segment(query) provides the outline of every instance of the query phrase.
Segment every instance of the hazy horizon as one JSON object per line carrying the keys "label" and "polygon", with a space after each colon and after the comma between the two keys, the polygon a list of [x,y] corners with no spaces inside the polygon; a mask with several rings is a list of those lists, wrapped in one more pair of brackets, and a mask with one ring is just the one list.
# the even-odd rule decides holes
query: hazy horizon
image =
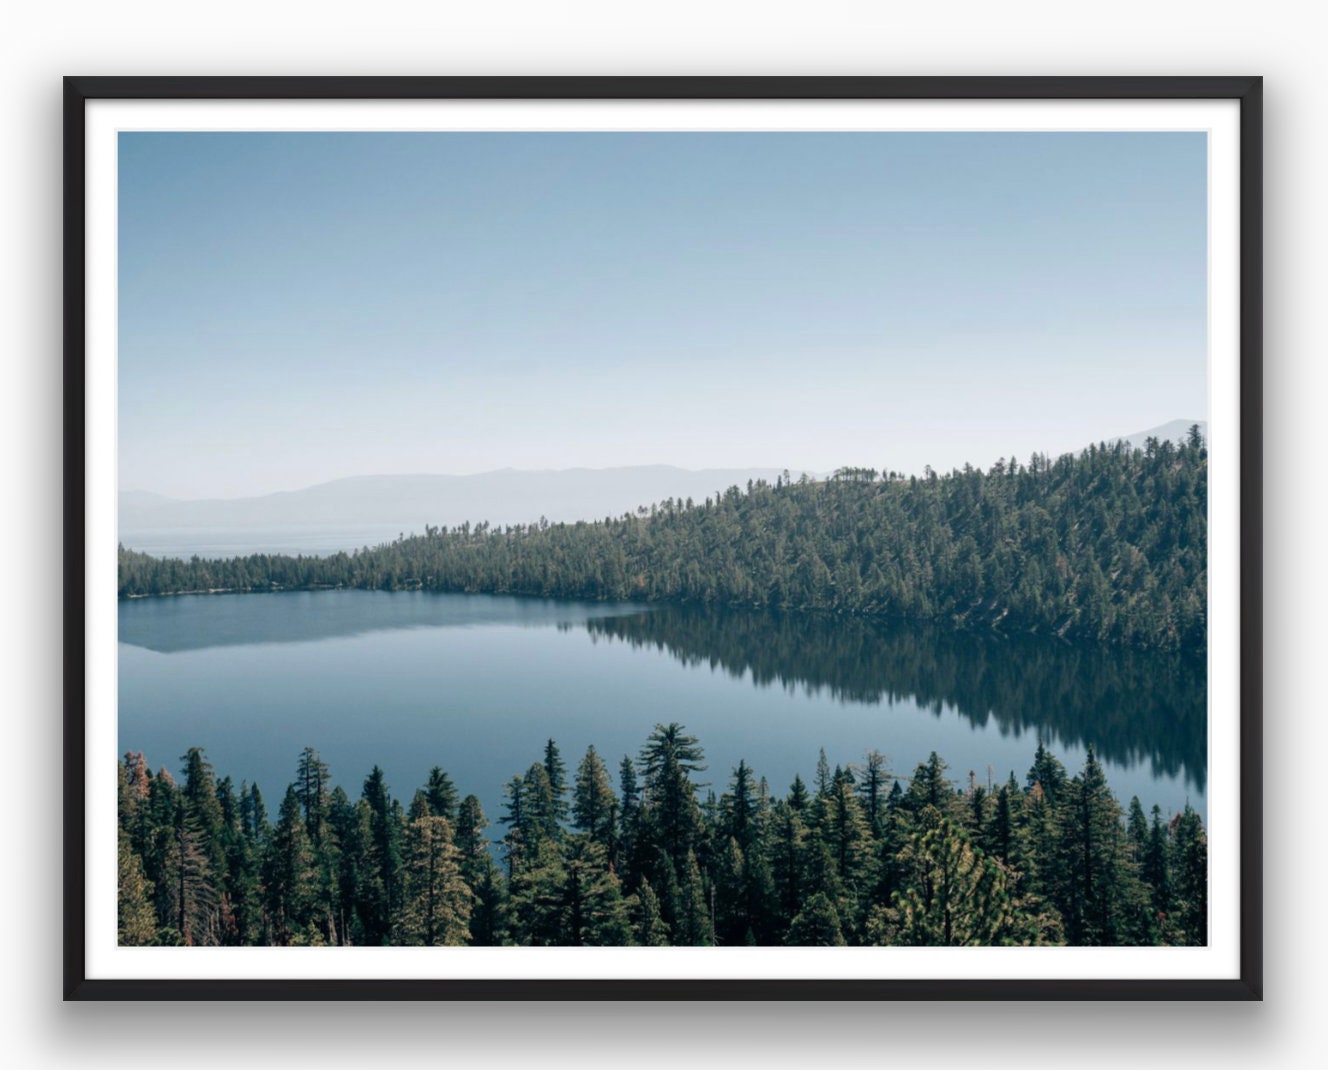
{"label": "hazy horizon", "polygon": [[1076,448],[1096,438],[1207,415],[1206,144],[1203,133],[373,134],[121,133],[120,146],[119,485],[183,499],[249,497],[360,476],[670,465],[688,469],[786,468],[826,473],[846,463],[918,472]]}
{"label": "hazy horizon", "polygon": [[[554,475],[578,472],[604,472],[670,469],[689,474],[726,473],[737,471],[788,472],[794,479],[804,472],[814,477],[828,477],[834,471],[784,465],[759,465],[744,469],[740,466],[715,465],[695,470],[662,462],[634,465],[576,466],[568,468],[517,468],[513,466],[469,472],[400,471],[390,472],[369,472],[338,476],[312,484],[277,488],[252,495],[217,496],[214,500],[224,501],[291,493],[341,482],[423,478],[466,479],[509,473],[529,475]],[[1096,436],[1069,450],[1034,450],[1052,457],[1068,452],[1075,452],[1099,441],[1113,442],[1117,437],[1137,439],[1141,435],[1166,430],[1173,439],[1182,438],[1190,425],[1197,422],[1206,429],[1206,419],[1180,418],[1159,426],[1117,436]],[[140,494],[173,498],[177,497],[142,487],[119,487],[119,494]],[[1026,462],[1028,454],[1016,457],[1022,462]],[[903,473],[921,475],[921,471]],[[942,473],[950,469],[936,469]]]}

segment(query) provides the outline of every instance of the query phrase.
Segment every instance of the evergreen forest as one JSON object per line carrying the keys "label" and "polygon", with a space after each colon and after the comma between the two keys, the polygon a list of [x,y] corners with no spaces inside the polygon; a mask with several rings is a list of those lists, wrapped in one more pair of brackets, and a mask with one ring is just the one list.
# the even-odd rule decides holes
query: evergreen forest
{"label": "evergreen forest", "polygon": [[701,502],[668,500],[617,518],[567,524],[426,526],[425,532],[361,551],[316,557],[257,554],[225,560],[161,559],[120,547],[119,595],[129,597],[191,592],[260,591],[338,587],[401,589],[723,605],[903,620],[1122,644],[1200,656],[1206,648],[1207,560],[1207,452],[1197,425],[1183,443],[1149,440],[1143,449],[1103,444],[1053,460],[1035,453],[1026,464],[1002,458],[987,471],[975,468],[911,476],[868,468],[843,468],[826,480],[760,482],[719,491]]}
{"label": "evergreen forest", "polygon": [[461,797],[448,773],[436,766],[408,801],[393,795],[380,768],[372,768],[355,799],[337,785],[316,750],[305,748],[273,814],[257,786],[218,776],[198,747],[183,754],[179,779],[130,752],[119,765],[118,937],[121,945],[702,946],[765,945],[1203,945],[1206,941],[1206,833],[1193,808],[1169,817],[1114,798],[1092,748],[1074,776],[1040,743],[1024,779],[982,785],[972,773],[957,785],[935,752],[904,779],[893,776],[883,755],[870,751],[860,763],[831,768],[823,751],[810,783],[798,776],[781,797],[743,761],[717,790],[700,779],[706,768],[702,745],[679,724],[657,725],[635,757],[624,755],[614,771],[591,746],[572,771],[552,739],[506,787],[496,846],[476,796]]}

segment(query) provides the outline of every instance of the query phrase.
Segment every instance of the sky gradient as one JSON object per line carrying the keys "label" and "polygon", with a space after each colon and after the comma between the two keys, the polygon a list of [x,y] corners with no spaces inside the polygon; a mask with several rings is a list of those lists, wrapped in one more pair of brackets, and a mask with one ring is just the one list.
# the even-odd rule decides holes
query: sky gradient
{"label": "sky gradient", "polygon": [[189,498],[255,495],[352,475],[666,463],[687,467],[784,467],[822,471],[852,463],[912,472],[1063,450],[1181,418],[1206,419],[1206,142],[1203,134],[646,134],[337,134],[121,133],[119,140],[119,465],[121,486]]}

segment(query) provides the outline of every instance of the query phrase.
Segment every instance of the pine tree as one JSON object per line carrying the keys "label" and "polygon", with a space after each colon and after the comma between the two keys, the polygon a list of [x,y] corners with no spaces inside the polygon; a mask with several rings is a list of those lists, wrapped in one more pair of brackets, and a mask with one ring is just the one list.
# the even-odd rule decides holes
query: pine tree
{"label": "pine tree", "polygon": [[1183,812],[1172,821],[1170,871],[1172,875],[1172,901],[1175,920],[1182,941],[1187,945],[1202,946],[1207,945],[1207,846],[1206,835],[1198,815],[1187,802]]}
{"label": "pine tree", "polygon": [[729,792],[720,800],[721,822],[721,834],[732,838],[744,849],[750,848],[757,835],[756,818],[756,802],[752,772],[743,760],[734,770]]}
{"label": "pine tree", "polygon": [[213,768],[199,747],[189,749],[181,758],[185,778],[181,793],[187,821],[193,831],[198,849],[206,859],[209,880],[214,886],[210,894],[219,896],[221,886],[225,880],[225,858],[222,833],[224,824],[221,806],[217,796],[217,784]]}
{"label": "pine tree", "polygon": [[173,829],[167,852],[168,865],[172,880],[173,901],[171,914],[179,941],[187,946],[215,946],[221,943],[221,883],[225,878],[225,862],[221,839],[222,816],[212,769],[199,748],[192,748],[181,758],[187,780],[176,796],[172,816]]}
{"label": "pine tree", "polygon": [[316,851],[321,846],[327,834],[327,815],[330,802],[330,777],[327,765],[313,748],[305,747],[301,753],[297,767],[295,790],[304,814],[307,833]]}
{"label": "pine tree", "polygon": [[705,887],[695,853],[689,849],[686,854],[678,884],[679,913],[674,929],[676,941],[680,946],[713,946],[714,938],[710,907]]}
{"label": "pine tree", "polygon": [[987,852],[1008,868],[1021,872],[1025,872],[1028,853],[1024,828],[1024,797],[1012,772],[1006,783],[996,790],[989,812],[988,822],[982,841]]}
{"label": "pine tree", "polygon": [[300,756],[297,766],[295,790],[302,808],[316,872],[315,902],[312,907],[312,923],[317,929],[324,944],[334,945],[340,943],[336,920],[340,913],[339,890],[340,851],[329,822],[331,802],[331,777],[327,766],[313,747],[305,747]]}
{"label": "pine tree", "polygon": [[636,940],[639,945],[645,947],[667,946],[669,942],[669,926],[662,916],[660,902],[648,880],[643,878],[638,894],[638,905],[636,925]]}
{"label": "pine tree", "polygon": [[888,791],[887,782],[890,778],[886,759],[877,749],[867,751],[866,760],[858,790],[867,823],[873,835],[879,837]]}
{"label": "pine tree", "polygon": [[678,870],[684,869],[686,855],[697,845],[701,827],[701,814],[695,798],[696,785],[690,779],[692,773],[704,769],[702,751],[695,737],[687,735],[682,726],[675,722],[668,725],[657,724],[641,753],[641,762],[645,773],[646,795],[643,817],[650,822],[652,836],[667,852]]}
{"label": "pine tree", "polygon": [[400,878],[401,857],[400,806],[391,798],[382,769],[375,765],[366,779],[363,790],[363,798],[368,808],[368,836],[366,866],[360,882],[361,898],[358,911],[364,930],[364,942],[369,945],[380,945],[390,942],[392,922],[401,899]]}
{"label": "pine tree", "polygon": [[784,941],[786,945],[828,947],[838,947],[846,944],[837,910],[831,898],[822,892],[817,892],[810,897],[792,921]]}
{"label": "pine tree", "polygon": [[629,756],[623,756],[619,766],[619,812],[616,841],[617,847],[615,862],[628,887],[634,887],[641,874],[642,867],[637,842],[639,829],[640,797],[635,765]]}
{"label": "pine tree", "polygon": [[475,946],[502,946],[510,940],[511,913],[509,888],[499,869],[487,853],[471,886],[474,894],[471,918],[471,944]]}
{"label": "pine tree", "polygon": [[403,903],[399,924],[393,927],[396,943],[418,946],[463,945],[469,940],[472,892],[462,876],[458,852],[453,842],[452,829],[448,817],[432,815],[425,793],[421,792],[410,809],[404,840],[404,861],[402,869]]}
{"label": "pine tree", "polygon": [[591,840],[605,848],[611,860],[615,845],[615,834],[617,803],[610,781],[607,767],[591,745],[578,767],[574,789],[572,814],[575,827],[587,833]]}
{"label": "pine tree", "polygon": [[1033,764],[1027,774],[1027,786],[1030,790],[1036,785],[1040,785],[1043,793],[1050,804],[1054,807],[1067,781],[1067,774],[1063,764],[1048,751],[1043,742],[1039,740]]}
{"label": "pine tree", "polygon": [[1137,866],[1142,867],[1147,852],[1148,830],[1148,821],[1137,795],[1131,797],[1127,820],[1127,836],[1131,861]]}
{"label": "pine tree", "polygon": [[557,793],[544,764],[533,763],[527,771],[522,782],[522,839],[528,851],[536,851],[545,843],[556,843],[562,836],[559,814],[560,809],[565,809],[565,803],[560,804]]}
{"label": "pine tree", "polygon": [[1102,769],[1090,744],[1082,772],[1065,784],[1057,807],[1060,836],[1059,853],[1066,866],[1062,881],[1051,895],[1064,920],[1068,941],[1076,945],[1108,945],[1147,942],[1139,929],[1151,923],[1145,895],[1130,859],[1120,806],[1109,791]]}
{"label": "pine tree", "polygon": [[222,813],[222,840],[225,863],[226,880],[222,895],[221,914],[221,939],[224,944],[244,946],[253,944],[261,940],[263,928],[259,855],[250,837],[246,834],[241,814],[242,807],[228,776],[217,783],[217,797]]}
{"label": "pine tree", "polygon": [[1141,875],[1143,880],[1150,886],[1154,911],[1159,918],[1164,918],[1170,911],[1169,855],[1170,843],[1169,827],[1162,821],[1160,807],[1155,804],[1152,809],[1151,822]]}
{"label": "pine tree", "polygon": [[825,751],[822,746],[819,751],[816,769],[816,778],[817,796],[823,798],[829,795],[832,781],[832,776]]}
{"label": "pine tree", "polygon": [[950,783],[944,776],[947,766],[934,750],[927,760],[917,766],[905,796],[904,804],[910,811],[917,813],[927,806],[944,811],[952,794]]}
{"label": "pine tree", "polygon": [[266,806],[258,784],[249,785],[247,795],[242,784],[241,794],[241,818],[243,831],[254,847],[261,847],[265,842],[270,831]]}
{"label": "pine tree", "polygon": [[[509,828],[503,838],[504,852],[507,864],[507,876],[510,883],[523,867],[528,849],[527,841],[528,823],[525,812],[525,779],[515,775],[504,785],[505,801],[505,811],[499,820]],[[529,851],[533,855],[533,845]]]}
{"label": "pine tree", "polygon": [[339,942],[347,947],[365,943],[366,925],[363,911],[372,898],[369,890],[373,865],[371,854],[371,811],[365,798],[352,803],[342,786],[336,786],[329,796],[328,821],[332,837],[338,848],[336,856],[336,898],[333,906]]}
{"label": "pine tree", "polygon": [[523,855],[522,863],[509,882],[512,931],[515,942],[522,945],[557,946],[565,943],[564,892],[568,876],[558,846],[553,840],[544,840]]}
{"label": "pine tree", "polygon": [[302,808],[295,787],[287,788],[271,835],[263,868],[265,908],[272,927],[271,943],[282,946],[307,940],[317,893],[317,875],[313,851],[309,839]]}
{"label": "pine tree", "polygon": [[[797,914],[807,892],[807,866],[808,832],[803,816],[804,810],[793,806],[787,801],[775,805],[773,820],[773,841],[771,847],[771,859],[773,882],[780,915],[785,924]],[[795,780],[795,788],[801,785],[801,780]],[[789,800],[795,796],[791,790]]]}
{"label": "pine tree", "polygon": [[546,743],[544,761],[544,767],[552,800],[551,815],[555,835],[560,835],[561,825],[567,821],[569,811],[567,800],[568,787],[566,765],[554,740],[550,738]]}
{"label": "pine tree", "polygon": [[470,920],[470,944],[477,946],[499,946],[507,938],[507,893],[506,886],[490,852],[490,845],[485,835],[488,823],[477,796],[469,795],[459,805],[455,838],[461,875],[472,892]]}
{"label": "pine tree", "polygon": [[457,819],[459,797],[456,789],[447,773],[440,766],[433,766],[429,773],[424,792],[432,815],[446,817],[450,823]]}
{"label": "pine tree", "polygon": [[159,943],[172,945],[181,943],[179,899],[179,854],[176,833],[177,812],[183,805],[173,779],[164,767],[151,777],[148,795],[141,807],[142,823],[145,831],[141,853],[146,878],[153,889],[153,907],[160,922]]}
{"label": "pine tree", "polygon": [[740,944],[751,927],[746,890],[746,865],[744,855],[736,840],[731,835],[717,852],[714,869],[714,890],[717,907],[715,934],[717,942],[722,945]]}
{"label": "pine tree", "polygon": [[774,876],[767,855],[766,833],[770,818],[767,786],[763,779],[757,786],[750,768],[741,760],[734,770],[729,790],[719,802],[717,828],[718,848],[715,852],[715,894],[717,905],[717,938],[720,943],[740,943],[748,937],[764,939],[772,932],[776,910]]}
{"label": "pine tree", "polygon": [[982,946],[1031,942],[1037,931],[1036,923],[1020,916],[1001,867],[973,846],[961,828],[929,806],[920,816],[920,827],[900,857],[910,871],[904,888],[892,897],[892,943],[917,946]]}
{"label": "pine tree", "polygon": [[634,942],[628,906],[622,895],[620,882],[609,866],[607,850],[584,833],[570,837],[566,847],[564,865],[565,877],[562,891],[560,943],[575,946],[625,946]]}
{"label": "pine tree", "polygon": [[858,916],[875,883],[874,839],[848,778],[841,778],[833,785],[830,796],[824,800],[824,814],[821,835],[833,859],[840,899],[836,906],[840,922],[847,934],[856,933]]}
{"label": "pine tree", "polygon": [[124,828],[118,831],[118,912],[117,937],[119,946],[144,946],[155,942],[158,928],[156,915],[152,905],[152,886],[145,876],[142,860],[132,849],[130,838]]}
{"label": "pine tree", "polygon": [[144,755],[139,751],[125,754],[123,763],[118,769],[117,792],[117,813],[119,828],[129,836],[131,849],[140,854],[147,848],[152,826],[150,810],[151,778]]}

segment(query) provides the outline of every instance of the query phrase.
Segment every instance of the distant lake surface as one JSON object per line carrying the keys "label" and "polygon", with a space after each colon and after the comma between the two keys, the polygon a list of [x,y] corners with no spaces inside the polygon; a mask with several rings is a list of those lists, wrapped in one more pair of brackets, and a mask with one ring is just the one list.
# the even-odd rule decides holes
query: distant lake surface
{"label": "distant lake surface", "polygon": [[205,559],[247,556],[255,553],[317,556],[348,552],[393,541],[400,536],[423,532],[423,523],[392,523],[388,522],[349,527],[343,523],[221,528],[177,527],[130,528],[119,531],[119,542],[127,548],[159,557],[176,557],[187,560],[196,555]]}
{"label": "distant lake surface", "polygon": [[1003,782],[1012,770],[1022,785],[1039,737],[1076,773],[1091,742],[1123,804],[1133,795],[1169,814],[1189,803],[1206,816],[1206,675],[1202,664],[1128,651],[801,615],[416,592],[326,591],[139,599],[119,604],[119,750],[144,751],[151,765],[178,772],[179,758],[189,746],[202,746],[220,775],[258,783],[273,813],[305,745],[316,748],[353,799],[373,764],[383,767],[393,793],[407,803],[435,764],[447,769],[462,794],[475,793],[494,824],[501,813],[502,785],[541,758],[545,739],[555,738],[571,772],[592,743],[615,774],[623,755],[635,756],[655,724],[678,721],[701,740],[709,769],[699,777],[721,794],[742,758],[782,796],[796,773],[811,781],[821,747],[832,766],[860,762],[873,747],[888,756],[893,773],[904,778],[935,749],[957,784]]}

